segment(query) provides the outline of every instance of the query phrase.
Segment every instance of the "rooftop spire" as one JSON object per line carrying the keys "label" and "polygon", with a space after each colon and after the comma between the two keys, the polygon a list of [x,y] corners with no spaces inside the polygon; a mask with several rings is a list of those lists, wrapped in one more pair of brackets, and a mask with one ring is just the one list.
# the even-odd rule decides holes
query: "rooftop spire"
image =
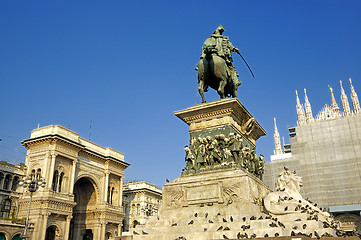
{"label": "rooftop spire", "polygon": [[314,122],[314,117],[313,119],[311,105],[309,101],[306,93],[306,89],[304,89],[305,97],[305,105],[306,117],[306,121],[309,122]]}
{"label": "rooftop spire", "polygon": [[340,116],[340,108],[339,108],[334,96],[332,87],[329,86],[330,91],[331,93],[332,103],[331,108],[332,106],[332,110],[335,115],[335,117]]}
{"label": "rooftop spire", "polygon": [[342,81],[340,79],[341,93],[341,99],[343,108],[343,112],[344,116],[350,115],[351,113],[349,104],[348,100],[347,95],[346,95],[342,85]]}
{"label": "rooftop spire", "polygon": [[277,155],[283,154],[282,148],[281,145],[280,137],[277,127],[276,122],[276,118],[274,118],[274,135],[275,149],[274,154]]}
{"label": "rooftop spire", "polygon": [[352,102],[353,110],[355,114],[359,114],[361,112],[360,107],[360,106],[357,94],[356,93],[352,84],[351,78],[349,78],[350,85],[351,89],[351,98]]}
{"label": "rooftop spire", "polygon": [[300,100],[299,99],[297,89],[296,91],[296,99],[297,103],[296,106],[298,121],[298,125],[301,125],[306,122],[304,110],[303,106],[300,104]]}

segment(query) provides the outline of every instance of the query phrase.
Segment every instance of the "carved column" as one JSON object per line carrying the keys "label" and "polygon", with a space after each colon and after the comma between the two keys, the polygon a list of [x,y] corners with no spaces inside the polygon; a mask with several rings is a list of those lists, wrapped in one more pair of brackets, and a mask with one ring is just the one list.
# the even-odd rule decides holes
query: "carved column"
{"label": "carved column", "polygon": [[8,190],[12,190],[12,186],[14,178],[13,174],[12,176],[11,174],[11,178],[10,178]]}
{"label": "carved column", "polygon": [[123,190],[122,192],[123,188],[122,190],[123,184],[123,178],[124,177],[120,176],[119,187],[119,199],[118,206],[122,208],[122,211],[124,211],[122,207],[122,194]]}
{"label": "carved column", "polygon": [[73,216],[67,216],[66,221],[64,232],[64,234],[63,239],[65,240],[69,238],[70,224],[72,217]]}
{"label": "carved column", "polygon": [[49,176],[46,182],[47,182],[47,188],[50,189],[51,189],[51,188],[53,181],[54,172],[56,157],[59,154],[53,153],[51,155],[51,166],[49,170],[49,175],[47,176]]}
{"label": "carved column", "polygon": [[106,170],[105,173],[104,189],[104,195],[103,193],[104,198],[103,200],[106,204],[107,202],[108,196],[108,192],[109,178],[109,174],[110,174],[109,170]]}
{"label": "carved column", "polygon": [[72,170],[70,178],[69,187],[69,193],[73,193],[74,186],[75,182],[75,177],[76,167],[78,160],[74,159],[73,161]]}
{"label": "carved column", "polygon": [[39,228],[39,234],[40,234],[37,239],[45,239],[47,227],[48,217],[49,217],[51,213],[46,213],[44,214],[43,215],[43,224],[41,230]]}

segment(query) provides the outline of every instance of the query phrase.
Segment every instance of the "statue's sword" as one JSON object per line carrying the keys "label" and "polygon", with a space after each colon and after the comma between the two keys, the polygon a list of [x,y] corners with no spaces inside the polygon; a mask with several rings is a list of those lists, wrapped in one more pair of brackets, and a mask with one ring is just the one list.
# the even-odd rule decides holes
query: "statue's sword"
{"label": "statue's sword", "polygon": [[240,53],[241,52],[237,52],[239,55],[243,60],[250,71],[253,77],[254,79],[255,77],[251,69],[246,61]]}

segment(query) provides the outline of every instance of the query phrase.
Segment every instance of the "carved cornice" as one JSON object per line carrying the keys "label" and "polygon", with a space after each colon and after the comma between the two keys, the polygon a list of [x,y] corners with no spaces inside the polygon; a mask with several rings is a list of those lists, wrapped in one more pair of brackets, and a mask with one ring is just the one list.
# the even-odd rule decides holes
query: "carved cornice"
{"label": "carved cornice", "polygon": [[227,108],[225,109],[219,110],[206,113],[204,113],[188,117],[185,117],[183,120],[188,124],[189,124],[194,121],[201,120],[209,118],[212,118],[218,116],[231,115],[233,111],[233,109],[231,108]]}

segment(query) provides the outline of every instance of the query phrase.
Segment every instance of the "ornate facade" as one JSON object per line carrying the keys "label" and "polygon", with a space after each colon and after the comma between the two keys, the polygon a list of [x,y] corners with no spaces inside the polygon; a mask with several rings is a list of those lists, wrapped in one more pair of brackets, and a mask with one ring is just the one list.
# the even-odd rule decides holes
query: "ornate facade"
{"label": "ornate facade", "polygon": [[24,175],[25,165],[20,165],[16,166],[5,162],[0,162],[0,240],[4,238],[7,239],[16,239],[22,233],[24,225],[24,221],[21,219],[17,219],[19,202],[19,198],[21,194],[19,191],[20,190],[18,185],[19,181]]}
{"label": "ornate facade", "polygon": [[[29,139],[22,141],[27,150],[25,163],[26,167],[22,175],[40,175],[45,178],[46,184],[45,188],[40,188],[33,194],[30,213],[30,223],[34,230],[29,232],[31,239],[71,240],[86,239],[119,239],[124,215],[122,204],[122,189],[125,169],[130,165],[124,161],[124,154],[110,148],[105,148],[80,137],[77,133],[58,125],[51,125],[33,130]],[[21,219],[26,218],[30,198],[30,194],[26,189],[20,188],[21,195],[14,216]],[[11,186],[10,182],[6,180],[6,186]],[[13,214],[11,210],[3,214]]]}
{"label": "ornate facade", "polygon": [[123,192],[123,203],[124,211],[125,215],[123,225],[123,230],[126,232],[130,232],[138,225],[144,225],[148,218],[152,216],[157,216],[162,199],[162,190],[158,188],[154,185],[144,181],[139,182],[131,182],[124,185]]}

